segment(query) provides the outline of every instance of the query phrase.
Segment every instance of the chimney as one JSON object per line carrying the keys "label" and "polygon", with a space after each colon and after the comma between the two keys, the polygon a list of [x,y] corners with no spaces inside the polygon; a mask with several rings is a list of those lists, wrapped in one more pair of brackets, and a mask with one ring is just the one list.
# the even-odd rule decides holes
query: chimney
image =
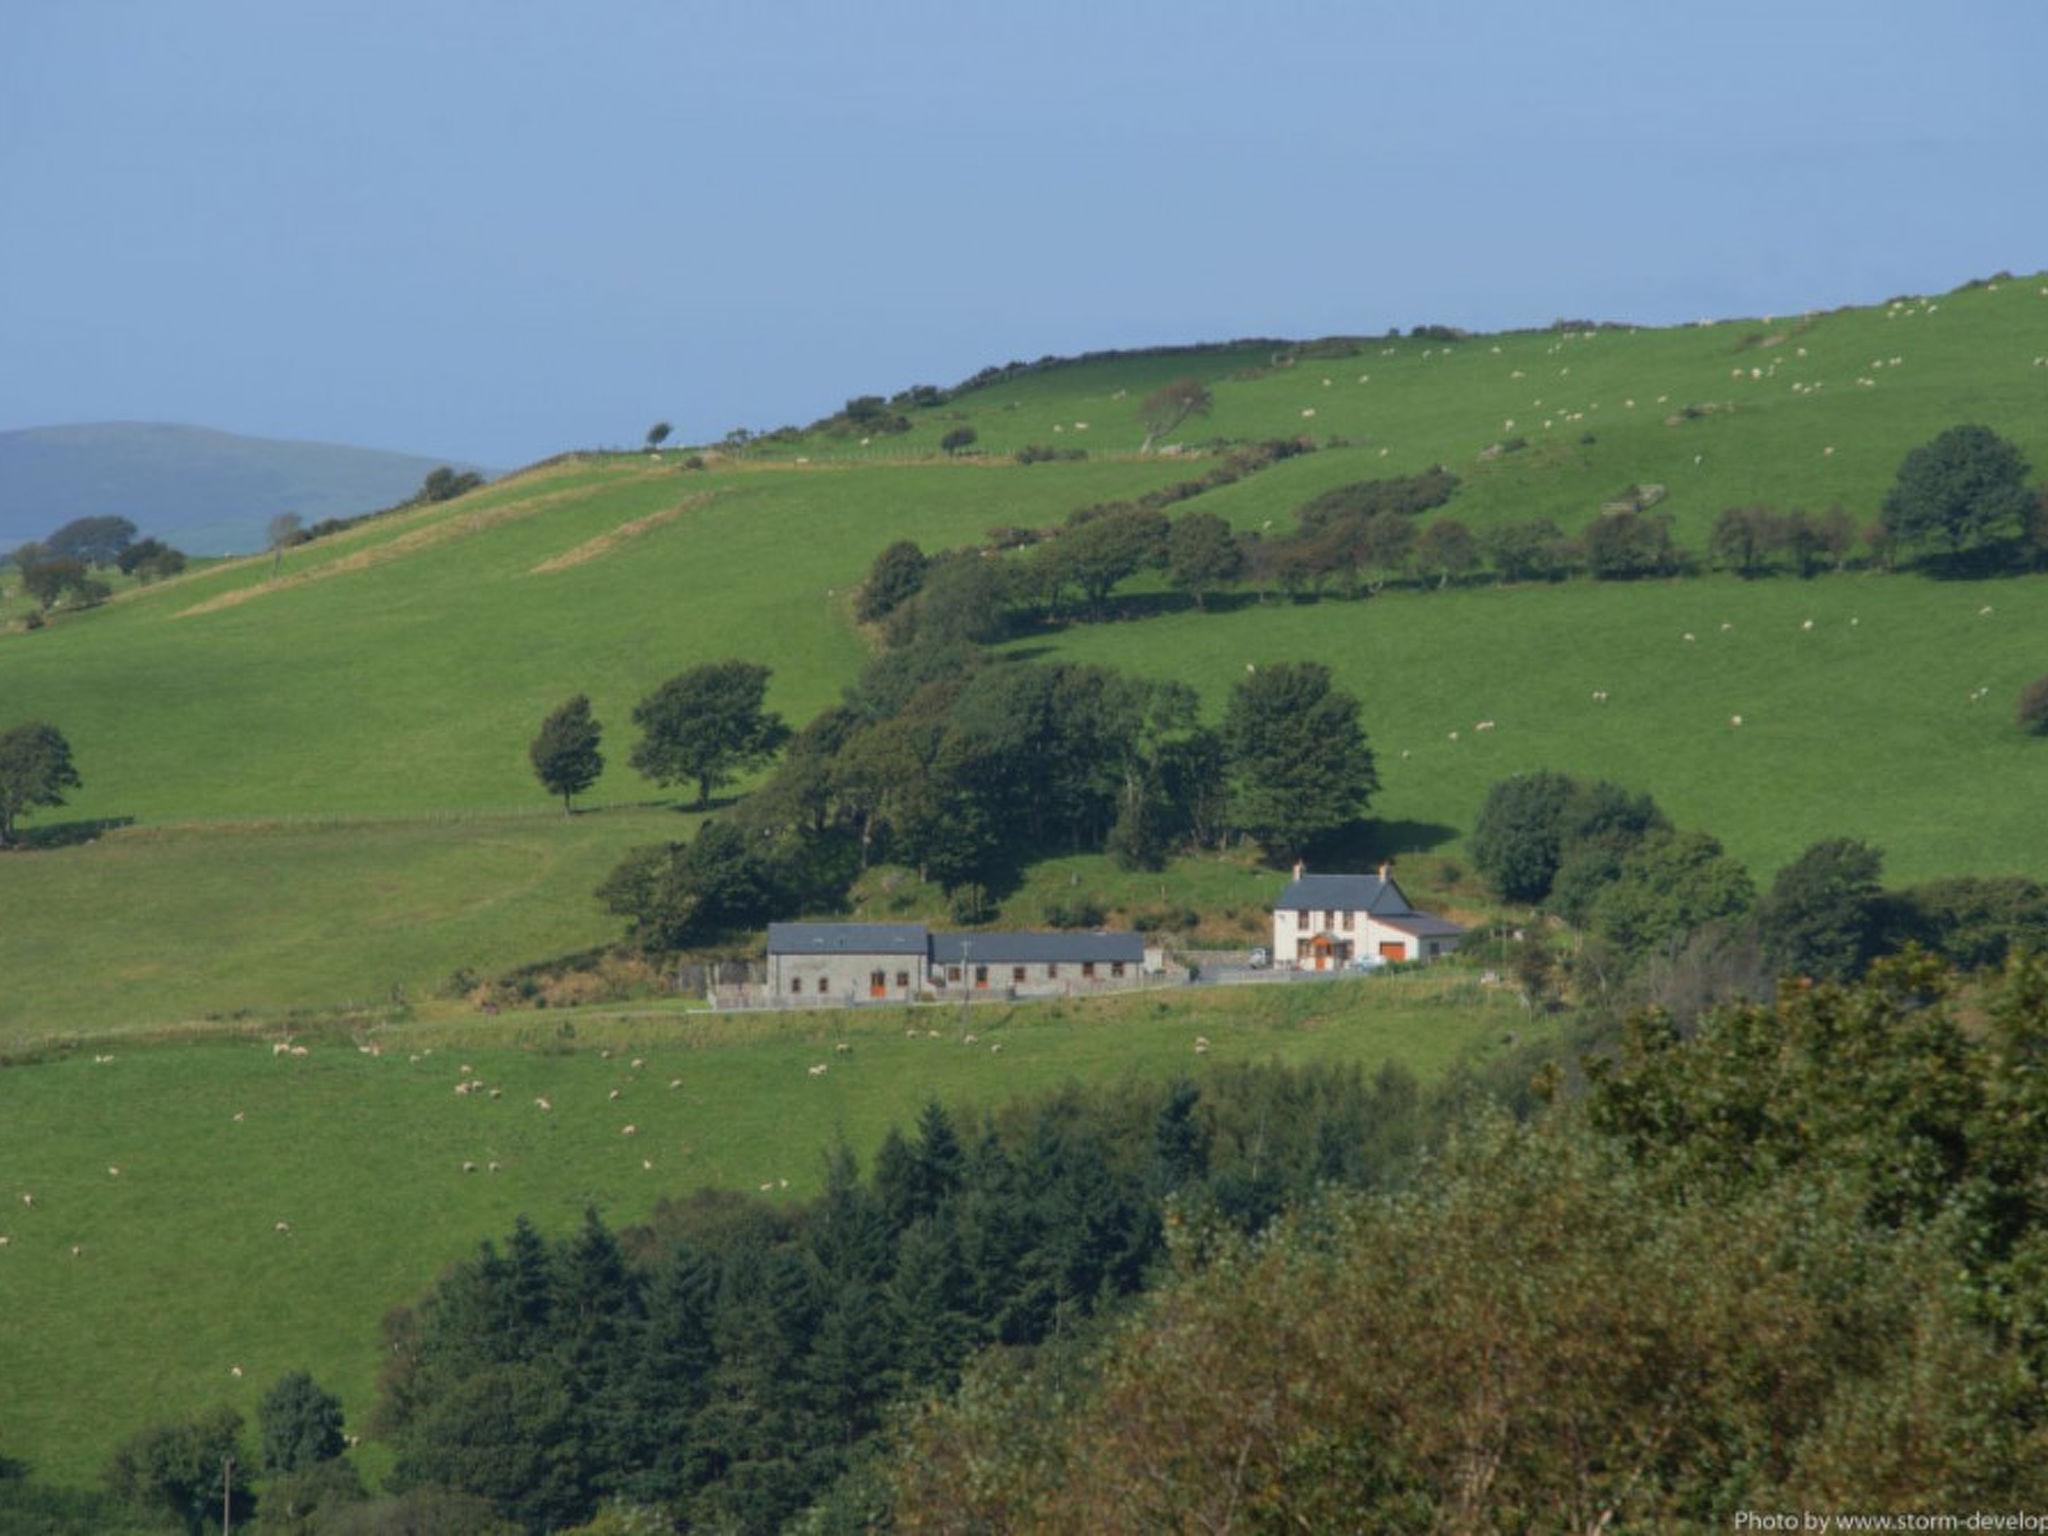
{"label": "chimney", "polygon": [[1390,863],[1383,860],[1378,867],[1378,876],[1383,881],[1389,879]]}
{"label": "chimney", "polygon": [[1304,861],[1297,859],[1293,866],[1293,878],[1298,881],[1304,876],[1305,870],[1305,865]]}

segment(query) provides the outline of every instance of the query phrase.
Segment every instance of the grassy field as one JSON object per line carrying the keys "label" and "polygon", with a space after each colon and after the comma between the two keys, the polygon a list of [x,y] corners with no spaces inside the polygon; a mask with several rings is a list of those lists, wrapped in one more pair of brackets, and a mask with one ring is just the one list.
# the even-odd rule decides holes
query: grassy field
{"label": "grassy field", "polygon": [[220,826],[140,826],[109,831],[88,846],[12,855],[0,862],[0,977],[0,1048],[57,1034],[146,1030],[250,1010],[335,1009],[426,998],[462,965],[485,975],[608,940],[618,927],[591,894],[628,846],[686,835],[696,819],[665,810],[620,810],[568,818],[544,809],[535,815],[388,822],[339,820]]}
{"label": "grassy field", "polygon": [[2048,578],[1957,584],[1899,576],[1744,582],[1732,578],[1398,594],[1352,603],[1253,605],[1236,612],[1074,628],[1056,640],[1053,653],[1196,682],[1214,707],[1248,665],[1313,655],[1361,698],[1385,787],[1373,806],[1413,843],[1454,851],[1493,781],[1539,766],[1608,777],[1653,793],[1678,822],[1713,832],[1762,877],[1822,836],[1858,835],[1887,850],[1889,876],[1908,880],[1955,872],[2048,874],[2048,821],[2040,813],[2048,753],[2013,727],[2012,707],[2021,685],[2048,670]]}
{"label": "grassy field", "polygon": [[[614,1223],[643,1217],[658,1197],[712,1184],[799,1198],[816,1189],[823,1153],[840,1135],[865,1159],[889,1125],[907,1122],[931,1096],[965,1111],[1076,1079],[1167,1078],[1241,1060],[1405,1062],[1426,1078],[1528,1026],[1514,1002],[1437,976],[1135,996],[1085,1005],[977,1005],[965,1027],[951,1008],[773,1017],[543,1014],[500,1024],[449,1023],[382,1032],[378,1057],[346,1038],[309,1036],[307,1057],[274,1056],[269,1038],[115,1044],[103,1064],[87,1052],[0,1072],[0,1309],[9,1341],[8,1390],[0,1395],[0,1446],[55,1481],[88,1482],[115,1441],[138,1425],[225,1400],[249,1413],[278,1374],[305,1367],[341,1394],[356,1430],[372,1405],[383,1312],[422,1293],[441,1268],[524,1213],[557,1232],[593,1203]],[[454,1095],[465,1065],[503,1097]],[[1197,1032],[1213,1040],[1208,1056],[1191,1054]]]}

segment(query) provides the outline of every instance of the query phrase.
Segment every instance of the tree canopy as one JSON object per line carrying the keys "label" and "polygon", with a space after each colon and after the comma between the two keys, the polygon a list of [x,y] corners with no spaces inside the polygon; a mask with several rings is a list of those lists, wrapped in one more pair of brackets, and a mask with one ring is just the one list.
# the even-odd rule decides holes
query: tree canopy
{"label": "tree canopy", "polygon": [[1140,452],[1149,452],[1157,440],[1167,435],[1192,416],[1208,416],[1213,408],[1213,397],[1207,385],[1192,377],[1185,377],[1166,384],[1146,397],[1138,407],[1138,419],[1145,432]]}
{"label": "tree canopy", "polygon": [[1359,701],[1334,687],[1327,667],[1313,661],[1260,666],[1237,681],[1228,703],[1222,733],[1229,754],[1233,818],[1276,858],[1290,858],[1363,813],[1378,784],[1374,759],[1359,718]]}
{"label": "tree canopy", "polygon": [[135,523],[123,516],[102,515],[78,518],[60,527],[43,542],[49,554],[80,560],[91,566],[103,567],[115,564],[134,540],[138,531]]}
{"label": "tree canopy", "polygon": [[740,773],[768,762],[791,734],[781,717],[763,707],[771,669],[739,659],[699,665],[668,680],[635,707],[632,718],[644,733],[629,758],[633,767],[660,785],[696,783],[699,807],[708,807],[713,791]]}
{"label": "tree canopy", "polygon": [[529,748],[530,761],[542,786],[551,794],[561,796],[566,814],[570,811],[572,798],[590,788],[601,775],[605,760],[600,752],[601,726],[593,717],[589,698],[580,693],[553,711],[545,720]]}
{"label": "tree canopy", "polygon": [[1895,537],[1909,544],[1942,543],[1952,554],[2011,535],[2024,526],[2034,505],[2024,483],[2029,466],[2018,448],[1986,426],[1960,424],[1908,452],[1883,503],[1884,522]]}
{"label": "tree canopy", "polygon": [[18,818],[36,808],[54,808],[64,805],[64,790],[81,788],[82,782],[74,766],[69,743],[55,727],[39,722],[26,722],[0,733],[0,849],[14,843]]}

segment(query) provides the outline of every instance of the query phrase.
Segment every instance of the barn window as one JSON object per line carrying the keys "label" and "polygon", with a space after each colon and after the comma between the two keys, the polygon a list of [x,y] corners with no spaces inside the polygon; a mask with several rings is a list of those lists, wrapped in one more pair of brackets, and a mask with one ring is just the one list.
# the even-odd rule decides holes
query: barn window
{"label": "barn window", "polygon": [[816,992],[820,995],[826,994],[828,990],[828,978],[824,976],[817,977],[816,988]]}
{"label": "barn window", "polygon": [[800,994],[803,987],[803,982],[801,977],[791,977],[790,990],[793,994]]}

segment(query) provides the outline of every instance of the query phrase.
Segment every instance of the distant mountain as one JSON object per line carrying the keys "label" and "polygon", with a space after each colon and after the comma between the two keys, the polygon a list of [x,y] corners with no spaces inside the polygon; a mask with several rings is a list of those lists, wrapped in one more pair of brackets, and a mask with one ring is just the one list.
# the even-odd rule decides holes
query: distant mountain
{"label": "distant mountain", "polygon": [[105,514],[126,515],[144,531],[195,554],[242,553],[262,548],[266,522],[279,512],[297,512],[307,523],[387,507],[412,495],[428,472],[444,463],[466,471],[479,465],[335,444],[256,438],[185,425],[119,422],[0,431],[0,552],[44,535],[74,517]]}

